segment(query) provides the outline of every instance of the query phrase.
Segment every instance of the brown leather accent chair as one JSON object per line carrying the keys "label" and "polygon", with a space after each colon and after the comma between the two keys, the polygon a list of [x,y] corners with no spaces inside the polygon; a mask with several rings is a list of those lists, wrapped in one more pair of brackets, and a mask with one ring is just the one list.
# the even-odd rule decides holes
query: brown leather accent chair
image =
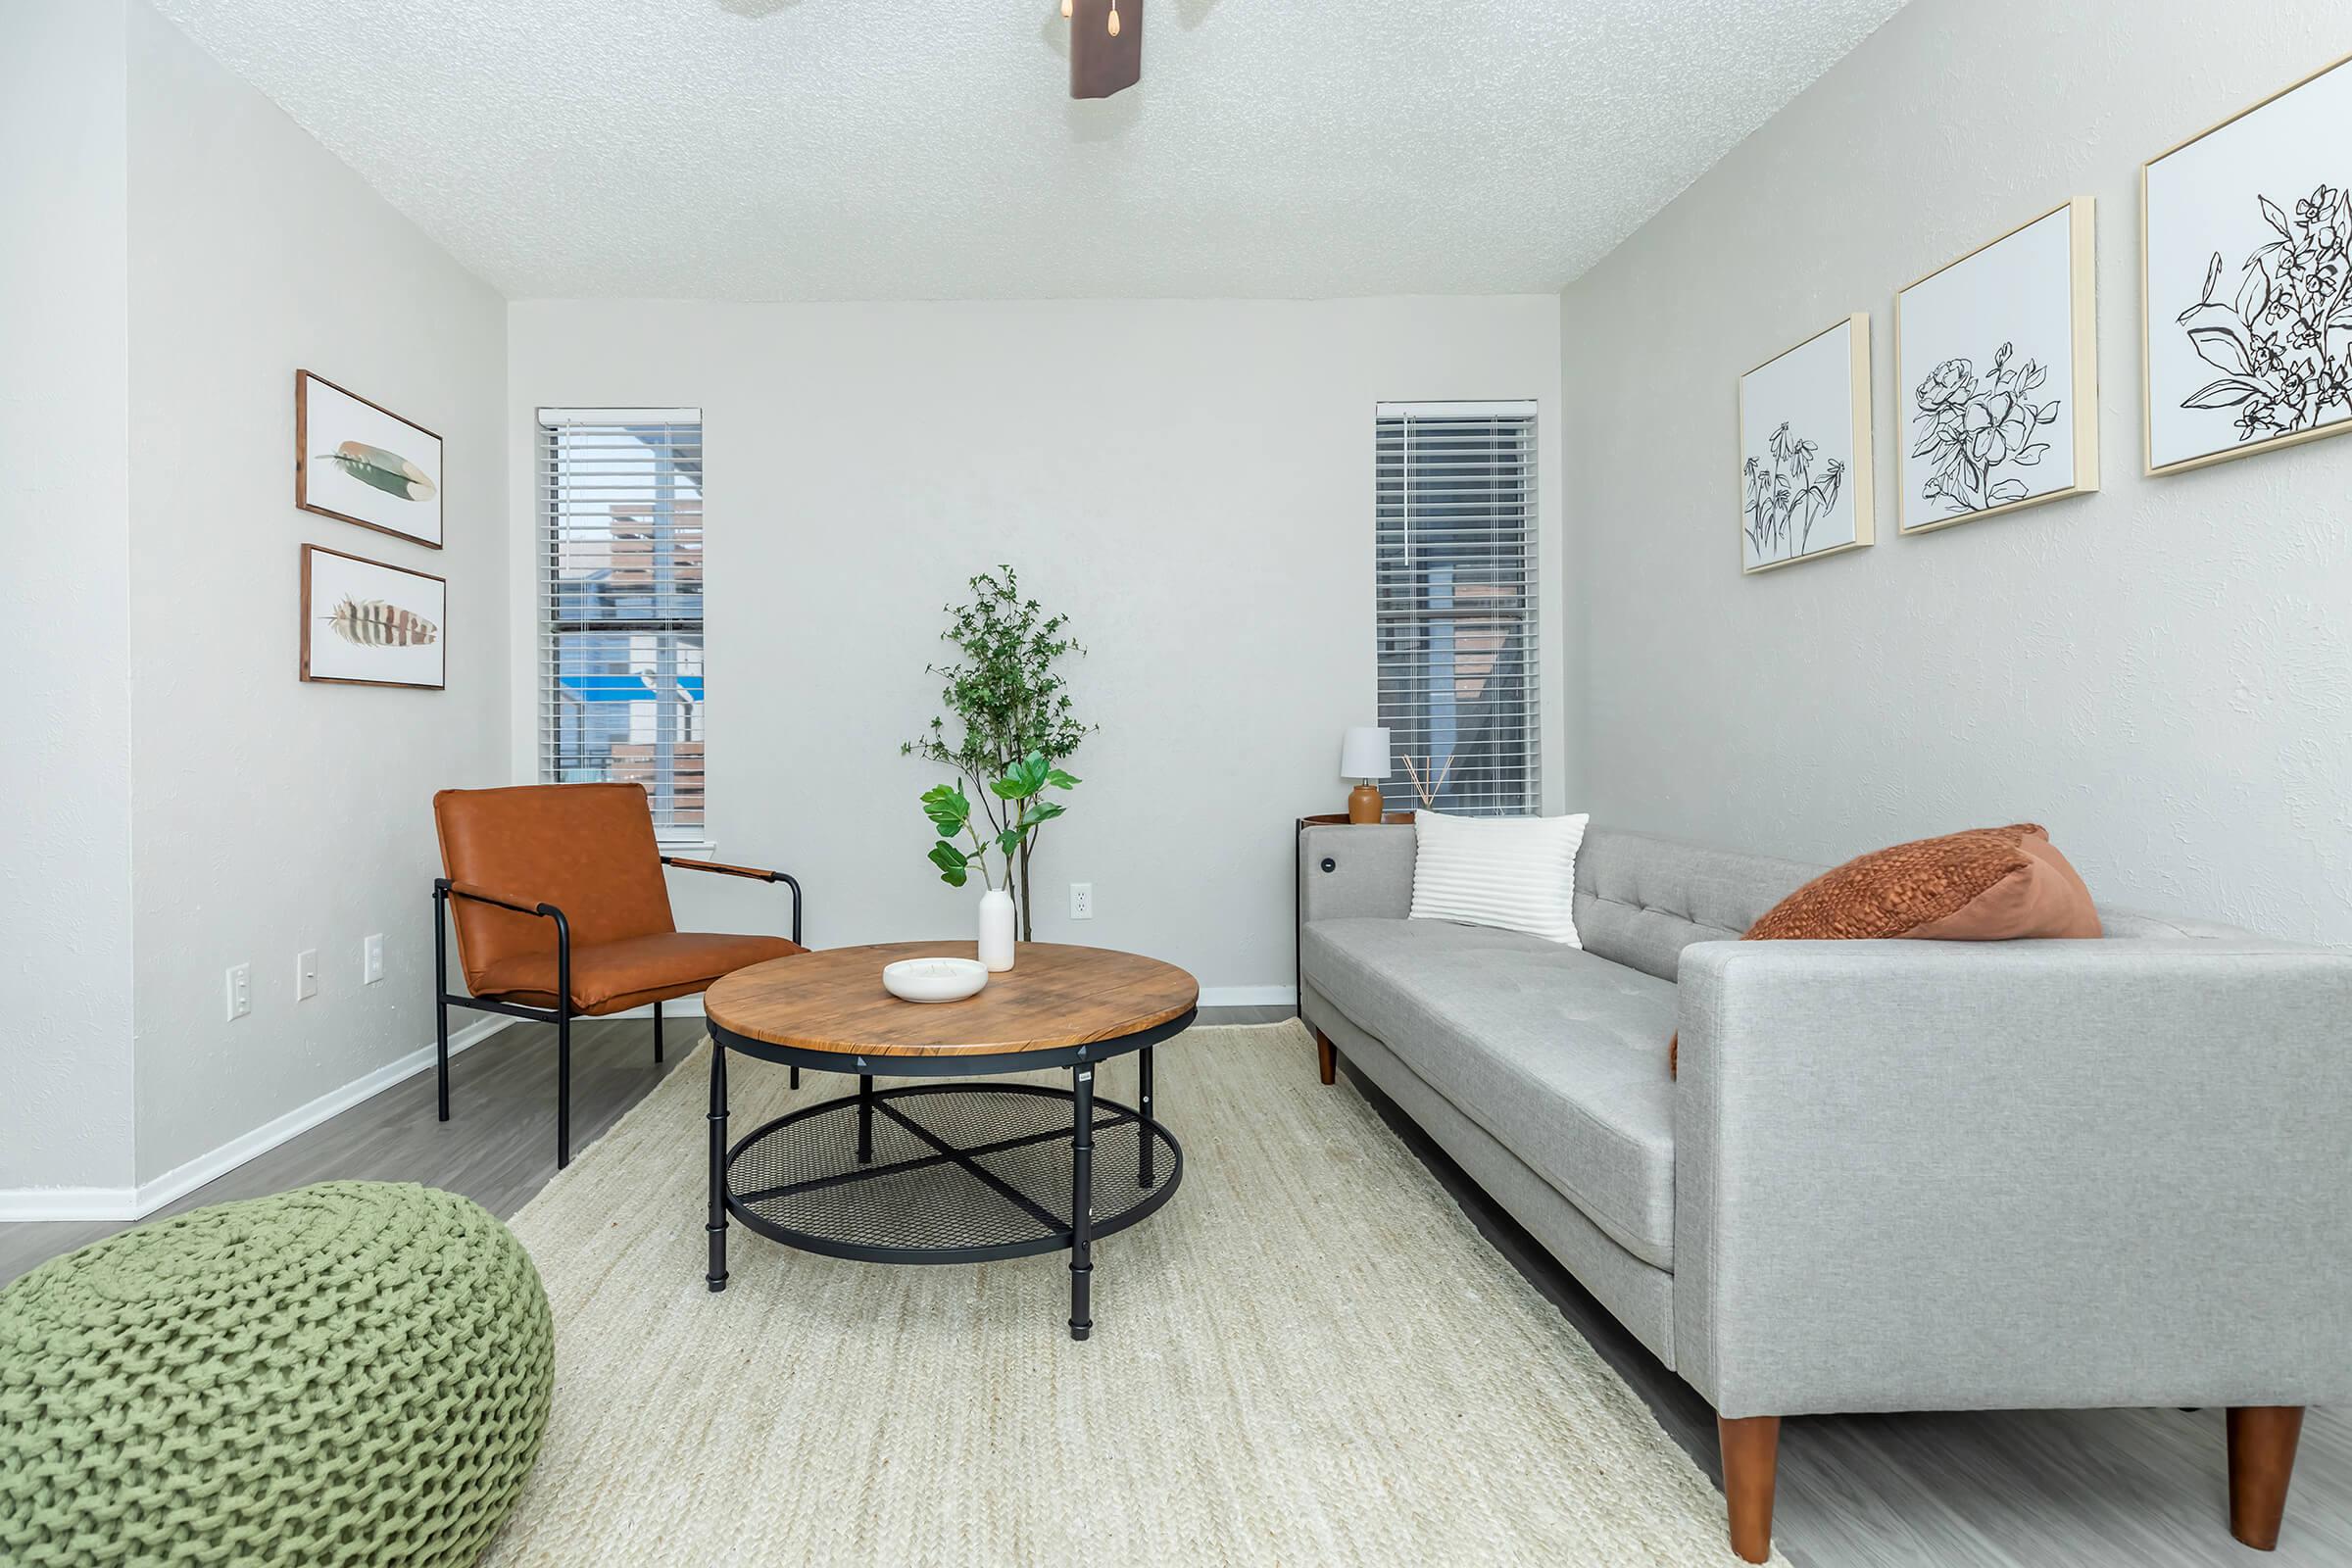
{"label": "brown leather accent chair", "polygon": [[[448,1009],[453,1004],[554,1024],[559,1032],[558,1168],[569,1160],[569,1020],[653,1005],[656,1061],[662,1059],[662,1002],[701,993],[724,974],[801,952],[801,886],[785,873],[665,857],[659,850],[645,789],[635,784],[577,784],[441,791],[432,802],[445,873],[433,887],[440,1120],[449,1120]],[[677,932],[668,897],[663,866],[783,883],[792,893],[792,938]],[[444,911],[453,917],[468,996],[449,992]]]}

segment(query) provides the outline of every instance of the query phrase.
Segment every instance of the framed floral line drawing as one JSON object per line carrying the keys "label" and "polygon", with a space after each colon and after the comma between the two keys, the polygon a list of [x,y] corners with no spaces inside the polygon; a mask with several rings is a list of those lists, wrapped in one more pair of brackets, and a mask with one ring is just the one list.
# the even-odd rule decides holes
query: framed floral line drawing
{"label": "framed floral line drawing", "polygon": [[1857,313],[1741,375],[1738,391],[1741,511],[1741,570],[1750,574],[1869,546],[1873,543],[1874,494],[1871,420],[1869,317]]}
{"label": "framed floral line drawing", "polygon": [[2143,407],[2148,475],[2175,473],[2352,429],[2352,57],[2346,57],[2151,160],[2142,168]]}
{"label": "framed floral line drawing", "polygon": [[1896,299],[1895,364],[1898,407],[1901,413],[1897,531],[1918,534],[2099,488],[2093,201],[2085,196],[2046,212],[1901,290]]}

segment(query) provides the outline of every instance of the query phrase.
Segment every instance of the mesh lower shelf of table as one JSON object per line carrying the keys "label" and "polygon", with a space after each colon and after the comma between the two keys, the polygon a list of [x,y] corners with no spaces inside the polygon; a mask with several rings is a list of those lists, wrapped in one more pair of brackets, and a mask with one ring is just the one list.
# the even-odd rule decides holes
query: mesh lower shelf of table
{"label": "mesh lower shelf of table", "polygon": [[[1074,1099],[1068,1091],[1030,1085],[956,1083],[876,1091],[871,1100],[869,1159],[859,1159],[860,1100],[851,1097],[792,1113],[750,1133],[728,1155],[727,1209],[748,1228],[786,1245],[829,1255],[887,1262],[978,1262],[1066,1250],[1071,1246]],[[1181,1149],[1162,1126],[1145,1123],[1134,1109],[1097,1098],[1092,1121],[1093,1239],[1140,1222],[1168,1200],[1181,1177]]]}

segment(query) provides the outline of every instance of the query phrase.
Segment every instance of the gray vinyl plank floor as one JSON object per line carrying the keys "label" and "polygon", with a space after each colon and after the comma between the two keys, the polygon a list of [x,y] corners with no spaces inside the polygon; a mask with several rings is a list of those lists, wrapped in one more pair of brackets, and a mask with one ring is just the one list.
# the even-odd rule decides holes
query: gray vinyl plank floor
{"label": "gray vinyl plank floor", "polygon": [[[1798,1568],[2181,1568],[2270,1562],[2284,1568],[2352,1566],[2352,1426],[2337,1410],[2314,1409],[2307,1420],[2280,1550],[2266,1558],[2236,1545],[2225,1526],[2223,1412],[2216,1410],[2038,1411],[1794,1418],[1782,1435],[1776,1540]],[[188,1195],[162,1213],[335,1179],[409,1179],[466,1194],[504,1218],[514,1212],[555,1173],[553,1030],[523,1023],[491,1038],[453,1063],[453,1122],[436,1122],[430,1072],[404,1081]],[[1720,1481],[1712,1410],[1658,1362],[1374,1088],[1350,1075],[1333,1093],[1363,1093],[1424,1160],[1484,1234],[1604,1354],[1703,1470]],[[653,1062],[649,1020],[591,1022],[574,1027],[574,1149],[584,1148],[655,1086],[701,1036],[699,1018],[670,1020],[668,1062]],[[124,1227],[117,1223],[0,1223],[0,1284],[54,1255]],[[1286,1007],[1202,1009],[1202,1023],[1270,1023],[1292,1015]],[[1300,1072],[1313,1072],[1311,1053],[1301,1052]]]}

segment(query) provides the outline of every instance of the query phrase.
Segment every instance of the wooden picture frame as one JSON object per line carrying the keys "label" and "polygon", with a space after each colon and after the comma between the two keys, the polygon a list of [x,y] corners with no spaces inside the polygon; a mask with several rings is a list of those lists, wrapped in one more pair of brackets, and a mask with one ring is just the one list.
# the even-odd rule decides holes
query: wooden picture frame
{"label": "wooden picture frame", "polygon": [[[1869,547],[1875,542],[1875,465],[1873,453],[1870,316],[1856,312],[1743,372],[1738,381],[1740,484],[1742,496],[1740,553],[1742,574],[1750,575]],[[1783,437],[1811,449],[1824,470],[1815,476],[1810,457],[1802,462],[1814,495],[1826,483],[1835,493],[1809,519],[1832,522],[1832,541],[1818,548],[1804,548],[1793,515],[1779,518],[1788,539],[1788,553],[1772,558],[1756,527],[1766,519],[1754,507],[1757,464],[1778,462]],[[1851,537],[1837,540],[1837,514],[1841,509],[1851,521]],[[1782,381],[1790,375],[1813,385],[1785,391]],[[1757,449],[1751,450],[1751,411],[1757,415]],[[1807,418],[1809,433],[1789,429],[1798,416]],[[1826,341],[1844,333],[1843,353]]]}
{"label": "wooden picture frame", "polygon": [[[440,691],[446,689],[446,579],[438,576],[304,542],[301,548],[301,619],[299,678],[305,682]],[[431,590],[410,590],[405,585],[368,577],[371,571],[431,583]],[[431,679],[401,677],[404,672],[425,673],[426,662],[415,656],[429,647]],[[314,632],[331,626],[338,642],[315,641]],[[335,609],[320,612],[328,599],[339,592]]]}
{"label": "wooden picture frame", "polygon": [[[2305,182],[2316,178],[2334,190],[2337,215],[2352,213],[2342,193],[2352,182],[2352,55],[2345,55],[2164,151],[2142,165],[2140,186],[2143,472],[2148,477],[2175,474],[2352,431],[2352,403],[2323,422],[2197,450],[2177,451],[2185,441],[2204,439],[2177,431],[2159,444],[2159,408],[2169,422],[2179,417],[2170,401],[2181,393],[2182,336],[2201,344],[2191,352],[2204,365],[2194,373],[2217,378],[2187,395],[2178,408],[2213,413],[2237,408],[2237,427],[2251,435],[2264,406],[2277,406],[2260,392],[2228,404],[2239,384],[2255,378],[2233,374],[2230,352],[2216,337],[2212,354],[2186,318],[2209,309],[2222,320],[2241,307],[2258,260],[2304,223]],[[2305,142],[2318,150],[2291,173],[2285,169],[2203,173],[2208,185],[2230,180],[2243,199],[2221,217],[2238,224],[2231,232],[2199,228],[2197,249],[2212,253],[2204,294],[2162,327],[2158,320],[2195,285],[2181,282],[2175,263],[2188,260],[2170,222],[2158,224],[2154,211],[2160,179],[2196,183],[2185,164],[2160,172],[2161,167],[2233,130],[2242,156],[2278,155],[2255,138],[2257,116],[2326,82],[2326,91],[2310,112],[2324,117],[2323,135]],[[2352,361],[2352,327],[2322,328],[2318,352],[2323,366],[2335,363],[2329,347],[2341,346]],[[2263,246],[2249,257],[2249,242]]]}
{"label": "wooden picture frame", "polygon": [[[1906,535],[1927,533],[2100,489],[2095,199],[2085,194],[2042,212],[1897,291],[1895,302],[1897,532]],[[2008,452],[1985,472],[1961,462],[1958,475],[1930,474],[1951,488],[1931,498],[1922,495],[1919,443],[1966,426],[1959,394],[1980,416],[1999,398],[2012,430],[1991,430]],[[1924,288],[1965,284],[1972,266],[1988,276],[1985,291],[2001,308],[1993,320],[1967,320],[1984,312],[1987,301],[1961,299],[1912,302],[1914,332],[1906,342],[1905,303]],[[2064,483],[2034,491],[2048,451],[2065,442]],[[1913,365],[1908,354],[1924,337],[1931,345]],[[1953,378],[1929,390],[1947,366],[1958,367]],[[2053,384],[2049,372],[2063,368],[2064,376]],[[2034,454],[2021,466],[2017,454]]]}
{"label": "wooden picture frame", "polygon": [[[306,368],[295,372],[295,503],[298,509],[385,533],[436,550],[443,548],[443,442],[436,433]],[[314,442],[331,442],[332,451],[314,452]]]}

